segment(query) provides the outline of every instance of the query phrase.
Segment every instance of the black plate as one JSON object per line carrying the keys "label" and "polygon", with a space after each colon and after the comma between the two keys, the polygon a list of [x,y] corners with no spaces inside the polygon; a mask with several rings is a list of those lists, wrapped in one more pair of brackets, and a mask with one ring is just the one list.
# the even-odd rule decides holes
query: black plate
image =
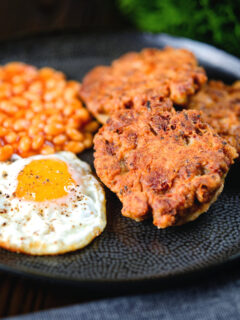
{"label": "black plate", "polygon": [[[175,275],[183,274],[221,263],[239,255],[240,251],[240,184],[237,179],[240,173],[237,163],[229,173],[224,191],[216,203],[212,206],[208,212],[195,221],[184,226],[171,228],[164,230],[159,230],[148,221],[141,223],[137,223],[129,219],[122,217],[120,213],[121,205],[114,194],[106,190],[107,200],[108,224],[103,234],[83,250],[55,257],[33,257],[0,250],[0,269],[7,270],[25,274],[78,283],[110,281],[110,282],[164,278]],[[78,34],[66,35],[45,36],[8,43],[1,43],[0,48],[0,64],[15,60],[23,61],[38,66],[50,66],[66,73],[69,78],[81,80],[85,73],[97,64],[108,64],[113,59],[130,50],[138,50],[144,47],[162,47],[169,45],[176,47],[186,47],[195,53],[211,78],[221,79],[229,83],[240,77],[240,60],[224,52],[205,44],[185,39],[172,37],[165,35],[133,34],[119,34],[97,35],[82,36]],[[92,164],[92,150],[81,154],[80,158]]]}

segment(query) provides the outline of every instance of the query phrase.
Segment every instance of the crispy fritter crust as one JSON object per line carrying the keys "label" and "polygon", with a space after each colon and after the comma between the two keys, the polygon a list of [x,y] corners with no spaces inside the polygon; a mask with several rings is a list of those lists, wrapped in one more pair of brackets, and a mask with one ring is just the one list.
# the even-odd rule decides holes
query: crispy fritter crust
{"label": "crispy fritter crust", "polygon": [[154,105],[148,101],[138,114],[133,110],[122,110],[117,113],[99,130],[94,139],[95,155],[95,166],[98,176],[112,191],[116,193],[123,204],[122,214],[138,221],[144,219],[152,212],[153,222],[159,228],[182,224],[194,219],[208,208],[222,190],[225,177],[233,160],[237,156],[236,151],[215,133],[213,129],[202,121],[198,112],[194,110],[178,112],[173,110],[171,101],[167,99]]}
{"label": "crispy fritter crust", "polygon": [[191,98],[189,105],[189,109],[196,109],[202,112],[202,116],[205,121],[214,128],[217,133],[222,137],[227,140],[230,144],[236,148],[238,153],[240,153],[240,81],[235,82],[232,86],[226,85],[220,81],[211,81],[202,88],[196,95]]}
{"label": "crispy fritter crust", "polygon": [[186,104],[188,96],[193,95],[207,80],[204,69],[198,66],[196,59],[192,53],[184,49],[174,49],[168,47],[162,50],[156,49],[145,49],[140,52],[131,52],[126,54],[114,61],[111,66],[98,66],[88,73],[85,77],[80,91],[80,95],[85,102],[88,108],[100,122],[105,123],[110,115],[111,115],[117,110],[121,109],[138,108],[147,100],[154,96],[161,97],[169,97],[176,104],[182,105]]}

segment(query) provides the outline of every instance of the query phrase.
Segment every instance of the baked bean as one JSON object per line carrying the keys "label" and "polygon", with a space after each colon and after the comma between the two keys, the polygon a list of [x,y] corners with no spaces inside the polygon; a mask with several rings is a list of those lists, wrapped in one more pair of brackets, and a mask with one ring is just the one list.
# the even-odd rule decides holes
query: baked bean
{"label": "baked bean", "polygon": [[28,90],[31,92],[36,93],[42,93],[43,89],[43,85],[41,81],[35,81],[29,86]]}
{"label": "baked bean", "polygon": [[56,99],[55,103],[55,107],[59,110],[63,110],[64,113],[65,108],[65,104],[63,100],[58,98],[59,99]]}
{"label": "baked bean", "polygon": [[75,81],[66,81],[64,74],[48,67],[38,70],[34,67],[22,63],[14,62],[0,67],[0,162],[9,159],[13,153],[19,153],[22,157],[26,157],[36,154],[50,154],[62,150],[67,150],[76,153],[78,153],[92,146],[92,133],[98,129],[98,122],[92,120],[90,114],[83,106],[79,98],[79,94],[80,84]]}
{"label": "baked bean", "polygon": [[23,97],[28,100],[31,101],[36,101],[38,99],[38,95],[36,93],[28,91],[27,91],[23,93]]}
{"label": "baked bean", "polygon": [[27,112],[26,110],[25,117],[28,121],[29,120],[33,119],[34,115],[34,112],[32,110],[28,110]]}
{"label": "baked bean", "polygon": [[29,151],[31,147],[31,141],[29,137],[25,136],[21,138],[19,144],[19,149],[20,153],[23,153]]}
{"label": "baked bean", "polygon": [[2,125],[4,121],[7,117],[8,116],[0,112],[0,124]]}
{"label": "baked bean", "polygon": [[76,129],[72,128],[68,128],[67,127],[66,132],[69,138],[75,141],[82,141],[84,138],[83,134]]}
{"label": "baked bean", "polygon": [[61,145],[65,143],[67,139],[66,135],[65,134],[61,134],[56,136],[53,138],[53,143],[56,145]]}
{"label": "baked bean", "polygon": [[6,129],[2,127],[0,127],[0,137],[4,137],[7,133],[8,132],[7,129]]}
{"label": "baked bean", "polygon": [[74,108],[71,106],[66,106],[63,111],[64,116],[68,117],[69,116],[74,112]]}
{"label": "baked bean", "polygon": [[83,151],[84,149],[84,144],[81,142],[80,142],[71,141],[66,144],[65,143],[64,150],[69,151],[75,153],[79,153]]}
{"label": "baked bean", "polygon": [[48,118],[47,121],[48,124],[53,124],[57,122],[59,123],[63,121],[63,117],[59,114],[54,114]]}
{"label": "baked bean", "polygon": [[34,126],[30,126],[28,132],[29,136],[32,137],[38,134],[40,129],[38,127]]}
{"label": "baked bean", "polygon": [[18,137],[16,133],[15,132],[11,132],[7,134],[7,136],[6,134],[4,138],[6,142],[10,144],[16,141]]}
{"label": "baked bean", "polygon": [[43,135],[40,135],[33,137],[32,142],[32,148],[33,150],[37,150],[41,148],[44,143],[44,139]]}
{"label": "baked bean", "polygon": [[13,85],[12,89],[12,93],[16,95],[20,94],[25,90],[25,86],[22,84],[16,84],[14,85]]}
{"label": "baked bean", "polygon": [[83,108],[81,109],[76,109],[75,112],[75,117],[84,121],[88,121],[90,118],[90,116],[87,110]]}
{"label": "baked bean", "polygon": [[35,113],[40,113],[44,109],[41,101],[37,99],[37,100],[31,102],[31,110]]}
{"label": "baked bean", "polygon": [[13,119],[11,118],[6,118],[3,122],[3,127],[6,128],[11,128],[13,124]]}
{"label": "baked bean", "polygon": [[44,129],[45,133],[50,135],[55,136],[61,133],[65,130],[63,125],[60,123],[51,123],[53,124],[49,124],[44,127]]}
{"label": "baked bean", "polygon": [[0,147],[0,161],[5,161],[7,160],[12,156],[13,152],[13,147],[10,145],[5,145],[2,147]]}
{"label": "baked bean", "polygon": [[12,96],[11,102],[16,105],[22,108],[26,108],[28,105],[28,101],[20,96],[14,96],[13,98]]}
{"label": "baked bean", "polygon": [[23,119],[20,119],[16,120],[13,126],[13,129],[16,131],[20,131],[25,129],[28,128],[29,124],[29,122],[27,120]]}
{"label": "baked bean", "polygon": [[54,147],[48,145],[44,145],[41,149],[41,154],[45,155],[52,154],[56,151],[55,150]]}
{"label": "baked bean", "polygon": [[76,129],[81,125],[79,120],[75,118],[69,118],[67,121],[66,127],[69,128],[74,128]]}
{"label": "baked bean", "polygon": [[90,148],[93,144],[93,140],[92,136],[86,136],[85,134],[85,138],[83,142],[85,147],[86,148]]}
{"label": "baked bean", "polygon": [[19,138],[27,136],[27,132],[25,131],[21,131],[16,134],[18,134],[18,138]]}
{"label": "baked bean", "polygon": [[93,121],[89,123],[85,126],[85,131],[90,132],[94,132],[98,129],[99,125],[97,121]]}
{"label": "baked bean", "polygon": [[13,115],[18,111],[18,107],[16,106],[12,103],[8,101],[4,100],[5,101],[1,101],[0,104],[0,110],[5,111],[6,114]]}
{"label": "baked bean", "polygon": [[8,98],[11,96],[11,85],[7,83],[1,83],[0,86],[0,97],[1,99]]}
{"label": "baked bean", "polygon": [[76,90],[74,88],[68,87],[64,92],[64,98],[66,101],[70,101],[74,98],[76,94]]}

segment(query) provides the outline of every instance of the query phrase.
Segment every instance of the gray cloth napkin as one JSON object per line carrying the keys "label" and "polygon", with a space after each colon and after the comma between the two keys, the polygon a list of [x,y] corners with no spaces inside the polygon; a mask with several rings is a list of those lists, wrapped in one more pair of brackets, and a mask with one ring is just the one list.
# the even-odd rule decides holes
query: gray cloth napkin
{"label": "gray cloth napkin", "polygon": [[223,272],[220,276],[204,281],[199,281],[193,285],[181,285],[181,287],[165,289],[158,293],[133,296],[109,299],[57,309],[34,313],[22,316],[7,318],[10,320],[45,320],[49,319],[63,320],[67,319],[74,320],[78,319],[89,320],[152,320],[158,319],[165,320],[229,320],[240,319],[240,276],[237,269],[237,276],[232,274],[230,270]]}

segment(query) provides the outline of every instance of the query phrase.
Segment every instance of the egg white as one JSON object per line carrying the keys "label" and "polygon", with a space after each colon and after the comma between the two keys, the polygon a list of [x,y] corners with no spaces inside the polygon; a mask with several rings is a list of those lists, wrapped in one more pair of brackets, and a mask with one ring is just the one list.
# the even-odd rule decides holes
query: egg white
{"label": "egg white", "polygon": [[[88,244],[105,229],[106,223],[105,194],[100,184],[91,172],[90,166],[86,163],[80,160],[73,154],[69,152],[59,152],[59,153],[45,156],[39,155],[23,159],[21,158],[17,159],[13,162],[0,163],[0,246],[10,250],[30,254],[39,255],[58,254],[82,248]],[[65,162],[72,177],[78,183],[70,190],[68,195],[60,199],[38,202],[32,201],[28,201],[18,198],[14,194],[18,183],[17,178],[21,170],[33,160],[48,158],[58,159]]]}

